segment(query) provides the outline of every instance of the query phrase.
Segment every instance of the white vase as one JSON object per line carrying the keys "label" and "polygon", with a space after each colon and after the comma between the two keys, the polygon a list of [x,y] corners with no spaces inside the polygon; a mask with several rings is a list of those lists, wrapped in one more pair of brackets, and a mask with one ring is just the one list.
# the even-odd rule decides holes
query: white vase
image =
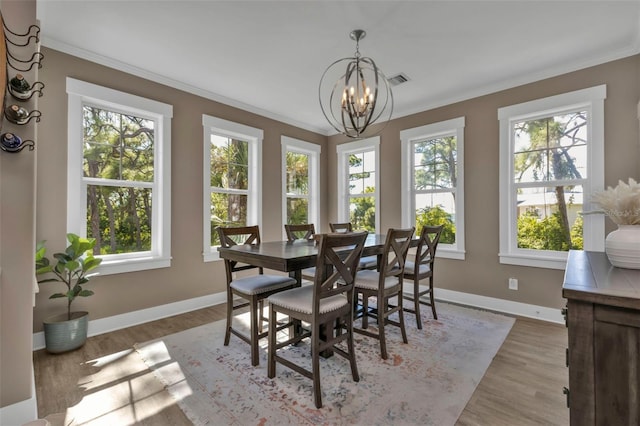
{"label": "white vase", "polygon": [[636,269],[640,269],[640,225],[618,225],[618,229],[608,234],[605,241],[605,251],[612,265],[621,268]]}

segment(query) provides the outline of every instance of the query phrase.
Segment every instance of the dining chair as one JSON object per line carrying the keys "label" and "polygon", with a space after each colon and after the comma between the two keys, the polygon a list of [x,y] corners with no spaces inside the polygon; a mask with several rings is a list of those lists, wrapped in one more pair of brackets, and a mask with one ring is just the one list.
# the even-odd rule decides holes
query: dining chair
{"label": "dining chair", "polygon": [[309,223],[307,224],[285,224],[284,226],[288,242],[289,241],[293,241],[299,239],[313,240],[313,237],[315,233],[315,228],[314,224]]}
{"label": "dining chair", "polygon": [[[359,379],[353,341],[353,331],[354,281],[358,263],[366,240],[367,231],[343,234],[323,234],[319,236],[316,272],[313,285],[297,288],[276,293],[268,298],[270,306],[268,358],[268,378],[274,378],[276,374],[276,366],[277,362],[312,380],[315,406],[321,409],[322,403],[319,357],[323,351],[329,349],[349,360],[353,380],[358,383]],[[286,357],[279,354],[278,350],[307,338],[311,340],[311,370],[293,362]],[[309,329],[290,337],[285,341],[278,341],[276,337],[277,329],[275,323],[278,313],[288,315],[291,320],[302,321],[309,324]],[[346,340],[346,348],[336,345]],[[323,327],[325,336],[321,338],[320,334]]]}
{"label": "dining chair", "polygon": [[[389,229],[386,238],[379,271],[371,270],[359,270],[356,275],[355,285],[356,301],[361,298],[361,305],[357,309],[362,328],[353,327],[355,332],[378,339],[380,343],[380,352],[383,359],[388,359],[386,343],[385,328],[388,324],[400,327],[403,342],[408,344],[404,320],[402,298],[403,273],[408,251],[415,228],[403,229]],[[377,318],[378,333],[373,332],[368,329],[368,317]],[[369,308],[369,298],[376,298],[376,308]],[[397,306],[389,303],[391,298],[397,298]],[[398,313],[398,321],[390,318],[393,313]]]}
{"label": "dining chair", "polygon": [[[359,266],[360,269],[376,269],[378,265],[378,256],[366,256],[361,258]],[[353,232],[352,222],[345,222],[343,223],[329,223],[330,228],[332,233],[338,233]]]}
{"label": "dining chair", "polygon": [[[314,239],[315,232],[315,228],[314,224],[285,224],[284,226],[288,242],[292,242],[299,239],[310,240]],[[309,280],[313,280],[315,275],[315,267],[302,269],[301,274],[302,278]]]}
{"label": "dining chair", "polygon": [[[268,297],[277,292],[293,288],[298,286],[297,281],[291,277],[273,274],[264,274],[263,268],[225,259],[225,266],[227,285],[227,304],[226,327],[224,346],[228,346],[231,334],[235,335],[251,345],[251,362],[253,366],[259,365],[259,339],[267,336],[269,330],[263,331],[263,321],[268,319],[263,314],[264,302]],[[243,227],[217,227],[222,247],[227,248],[237,244],[260,244],[260,234],[258,226],[247,226]],[[250,334],[248,335],[233,327],[234,312],[249,305],[250,317]],[[234,279],[234,274],[239,271],[244,271],[250,269],[258,269],[258,274]],[[239,303],[234,300],[236,296],[242,299]]]}
{"label": "dining chair", "polygon": [[[436,311],[433,289],[434,275],[434,265],[436,257],[436,251],[443,229],[443,225],[438,226],[423,226],[421,231],[414,262],[406,261],[403,277],[408,279],[413,282],[412,296],[405,294],[404,299],[414,302],[414,308],[403,308],[407,312],[414,313],[416,317],[416,321],[418,329],[422,329],[422,322],[420,312],[420,303],[431,307],[433,316],[436,321],[438,319]],[[429,277],[429,283],[426,289],[421,290],[420,281]],[[427,302],[420,298],[428,293],[431,301]]]}

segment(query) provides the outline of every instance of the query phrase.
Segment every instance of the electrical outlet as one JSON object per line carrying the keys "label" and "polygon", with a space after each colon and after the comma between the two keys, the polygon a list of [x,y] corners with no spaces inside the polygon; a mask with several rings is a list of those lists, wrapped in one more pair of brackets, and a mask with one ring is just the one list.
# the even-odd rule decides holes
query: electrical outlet
{"label": "electrical outlet", "polygon": [[509,289],[514,290],[518,290],[518,280],[515,278],[509,278]]}

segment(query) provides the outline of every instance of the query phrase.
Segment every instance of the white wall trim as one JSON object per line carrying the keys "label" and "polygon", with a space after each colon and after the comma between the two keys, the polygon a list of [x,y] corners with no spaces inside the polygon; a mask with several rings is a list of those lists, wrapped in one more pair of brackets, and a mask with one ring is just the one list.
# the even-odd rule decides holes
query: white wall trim
{"label": "white wall trim", "polygon": [[[565,323],[560,308],[552,308],[518,302],[495,298],[443,289],[436,288],[434,291],[435,298],[442,301],[456,303],[473,307],[485,309],[544,321],[561,324]],[[408,288],[405,283],[405,293]]]}
{"label": "white wall trim", "polygon": [[32,385],[31,398],[0,408],[0,425],[13,426],[22,425],[37,419],[38,418],[35,382],[35,377],[32,364],[31,372],[32,378]]}
{"label": "white wall trim", "polygon": [[[181,301],[126,313],[96,320],[90,320],[88,327],[88,337],[94,336],[125,328],[168,317],[212,306],[226,302],[226,291],[205,296]],[[33,350],[37,350],[45,348],[44,332],[39,332],[33,334]]]}

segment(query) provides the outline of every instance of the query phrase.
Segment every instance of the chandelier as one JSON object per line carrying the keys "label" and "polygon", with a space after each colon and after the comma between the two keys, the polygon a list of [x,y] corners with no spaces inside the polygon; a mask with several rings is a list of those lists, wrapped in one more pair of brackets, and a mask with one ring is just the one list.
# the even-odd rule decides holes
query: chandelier
{"label": "chandelier", "polygon": [[351,138],[360,138],[367,128],[382,118],[387,122],[391,116],[393,108],[393,96],[389,82],[382,72],[370,57],[362,57],[359,51],[359,43],[366,35],[365,30],[353,30],[350,34],[350,38],[356,41],[356,49],[354,57],[343,58],[336,61],[329,66],[322,75],[319,86],[319,98],[322,111],[329,123],[339,132]]}

